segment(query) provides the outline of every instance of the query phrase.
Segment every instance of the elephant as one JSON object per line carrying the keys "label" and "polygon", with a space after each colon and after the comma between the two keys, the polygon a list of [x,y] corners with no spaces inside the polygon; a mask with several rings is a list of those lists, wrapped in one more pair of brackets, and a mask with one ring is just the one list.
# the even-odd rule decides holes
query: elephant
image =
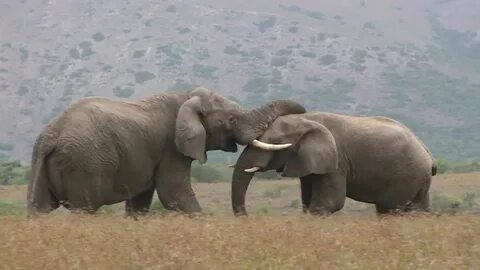
{"label": "elephant", "polygon": [[[346,197],[357,201],[375,204],[378,215],[401,213],[414,210],[429,212],[429,191],[432,176],[436,174],[436,165],[432,154],[421,140],[408,128],[398,121],[382,116],[357,116],[323,112],[310,112],[303,114],[279,116],[254,144],[249,144],[243,151],[236,162],[232,178],[231,195],[233,212],[237,216],[247,215],[245,207],[245,195],[254,173],[258,171],[275,170],[285,177],[300,177],[301,197],[304,211],[314,215],[327,216],[343,208]],[[281,150],[274,150],[267,144],[283,145],[288,147]]]}
{"label": "elephant", "polygon": [[304,107],[295,102],[287,100],[278,100],[269,102],[258,108],[250,110],[243,109],[239,104],[203,87],[186,91],[158,93],[136,101],[131,101],[101,97],[89,97],[83,98],[72,104],[62,113],[51,121],[38,136],[34,144],[31,163],[33,175],[28,185],[27,208],[29,215],[49,213],[61,205],[72,211],[95,213],[99,207],[125,201],[125,211],[128,216],[147,212],[151,204],[154,191],[166,209],[189,213],[196,213],[202,211],[191,186],[190,179],[191,161],[196,160],[204,164],[207,159],[206,150],[222,150],[228,152],[237,152],[237,144],[245,145],[250,143],[263,133],[270,123],[279,116],[294,113],[305,113]]}

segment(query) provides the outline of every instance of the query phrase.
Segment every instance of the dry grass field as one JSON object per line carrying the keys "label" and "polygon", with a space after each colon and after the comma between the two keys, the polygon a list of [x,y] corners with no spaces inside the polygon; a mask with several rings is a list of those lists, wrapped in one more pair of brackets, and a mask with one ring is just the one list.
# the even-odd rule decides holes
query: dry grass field
{"label": "dry grass field", "polygon": [[[194,188],[206,214],[194,217],[165,213],[157,213],[135,220],[122,217],[122,205],[109,206],[95,216],[73,215],[61,209],[45,217],[29,220],[22,215],[5,213],[0,218],[0,269],[480,269],[480,218],[478,206],[457,214],[421,215],[380,218],[376,217],[372,206],[349,200],[344,210],[328,218],[311,217],[301,213],[298,180],[282,180],[278,181],[254,181],[250,187],[247,199],[250,216],[246,218],[234,218],[230,211],[229,183],[196,184]],[[458,198],[467,192],[480,195],[480,173],[442,175],[434,178],[432,193]],[[0,187],[0,201],[22,208],[26,188],[22,186]]]}

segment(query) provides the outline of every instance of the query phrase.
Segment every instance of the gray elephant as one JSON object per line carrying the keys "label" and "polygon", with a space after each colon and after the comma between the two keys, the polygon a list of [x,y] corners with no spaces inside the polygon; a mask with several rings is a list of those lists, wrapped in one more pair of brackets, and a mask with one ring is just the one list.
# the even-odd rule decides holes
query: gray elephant
{"label": "gray elephant", "polygon": [[279,116],[294,113],[304,113],[305,109],[299,104],[286,100],[273,101],[255,110],[247,111],[237,104],[204,88],[198,88],[190,91],[162,93],[134,102],[95,97],[84,98],[73,104],[51,122],[38,137],[33,150],[32,163],[33,176],[28,186],[27,205],[29,214],[47,213],[62,205],[69,209],[95,212],[100,206],[125,201],[127,214],[147,211],[151,203],[154,191],[167,209],[182,211],[188,213],[200,212],[201,208],[191,187],[190,180],[190,169],[192,160],[198,160],[201,164],[207,160],[206,151],[210,150],[237,151],[237,144],[248,144],[261,135],[270,123]]}
{"label": "gray elephant", "polygon": [[[309,213],[327,215],[343,208],[346,197],[359,201],[375,204],[377,213],[381,214],[416,209],[429,211],[429,191],[432,175],[436,175],[436,166],[431,153],[413,132],[401,123],[385,117],[359,117],[319,112],[307,113],[278,117],[254,145],[248,145],[241,154],[235,166],[232,182],[232,205],[235,215],[246,215],[245,196],[248,186],[255,172],[274,169],[282,173],[282,177],[300,177],[302,203]],[[290,146],[285,150],[276,151],[271,146],[262,143],[276,144],[277,147]]]}

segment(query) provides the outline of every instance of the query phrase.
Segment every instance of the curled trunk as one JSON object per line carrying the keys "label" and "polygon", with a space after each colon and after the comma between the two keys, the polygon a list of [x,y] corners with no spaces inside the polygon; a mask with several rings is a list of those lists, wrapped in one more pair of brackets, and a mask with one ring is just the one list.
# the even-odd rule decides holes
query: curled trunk
{"label": "curled trunk", "polygon": [[235,133],[238,143],[245,145],[250,144],[255,139],[262,135],[268,127],[277,117],[290,114],[299,114],[307,112],[304,107],[298,103],[288,100],[278,100],[270,102],[259,108],[247,112],[242,115],[241,116],[236,128]]}

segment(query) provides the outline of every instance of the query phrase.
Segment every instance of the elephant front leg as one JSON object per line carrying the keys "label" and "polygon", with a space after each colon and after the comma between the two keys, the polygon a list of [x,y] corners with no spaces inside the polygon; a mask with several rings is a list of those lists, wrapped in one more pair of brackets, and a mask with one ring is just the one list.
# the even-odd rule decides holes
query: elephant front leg
{"label": "elephant front leg", "polygon": [[302,205],[302,209],[304,213],[308,213],[308,210],[311,202],[312,194],[312,184],[311,179],[305,178],[307,177],[302,177],[301,179],[300,177],[301,187],[301,193]]}
{"label": "elephant front leg", "polygon": [[314,215],[328,215],[340,210],[343,208],[346,198],[346,178],[340,175],[333,173],[334,174],[318,175],[310,175],[305,178],[310,179],[312,186],[312,193],[311,200],[309,208],[309,212]]}
{"label": "elephant front leg", "polygon": [[153,186],[152,188],[137,195],[127,200],[125,206],[125,211],[127,216],[135,216],[139,214],[144,214],[148,213],[149,210],[152,202],[153,196],[155,189]]}
{"label": "elephant front leg", "polygon": [[155,174],[155,182],[158,195],[160,200],[166,209],[170,210],[181,211],[188,213],[194,213],[202,211],[191,185],[190,179],[191,159],[187,157],[179,155],[169,155],[158,167]]}

